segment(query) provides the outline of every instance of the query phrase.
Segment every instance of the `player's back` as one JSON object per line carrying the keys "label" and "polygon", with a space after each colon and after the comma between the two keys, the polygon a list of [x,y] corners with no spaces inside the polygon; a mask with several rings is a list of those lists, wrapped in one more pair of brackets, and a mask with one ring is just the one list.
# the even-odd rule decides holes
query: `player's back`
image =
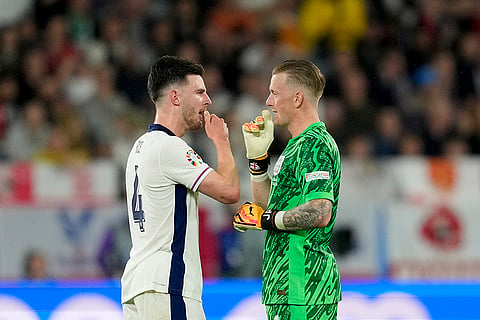
{"label": "player's back", "polygon": [[122,299],[129,299],[142,292],[149,290],[182,295],[197,299],[201,298],[201,272],[198,242],[198,220],[197,189],[202,177],[210,170],[207,164],[195,159],[195,154],[188,145],[165,127],[158,125],[151,125],[148,131],[135,141],[127,161],[125,176],[127,205],[132,243],[132,247],[122,280]]}
{"label": "player's back", "polygon": [[[172,211],[175,207],[171,205],[174,198],[174,183],[168,180],[163,172],[159,154],[170,137],[162,132],[147,132],[134,143],[127,162],[125,175],[127,204],[132,242],[131,258],[141,259],[159,249],[168,251],[168,243],[173,232]],[[153,240],[158,245],[150,245]],[[145,221],[148,214],[148,222]]]}

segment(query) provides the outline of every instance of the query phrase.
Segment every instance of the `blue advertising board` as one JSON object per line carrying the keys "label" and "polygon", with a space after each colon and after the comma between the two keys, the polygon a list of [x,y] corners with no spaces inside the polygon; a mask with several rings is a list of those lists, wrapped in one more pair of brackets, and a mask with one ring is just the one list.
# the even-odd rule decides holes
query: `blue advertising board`
{"label": "blue advertising board", "polygon": [[[408,319],[423,320],[480,319],[478,308],[480,304],[480,282],[437,282],[433,281],[423,282],[395,282],[379,280],[381,281],[344,281],[342,285],[343,299],[339,306],[338,319],[349,320],[383,319],[387,320]],[[20,281],[8,281],[0,282],[0,320],[6,320],[111,320],[122,319],[120,299],[120,285],[118,281],[42,281],[38,282]],[[259,279],[205,280],[203,296],[205,312],[208,320],[232,320],[236,319],[257,320],[266,319],[264,308],[261,302],[261,283]]]}

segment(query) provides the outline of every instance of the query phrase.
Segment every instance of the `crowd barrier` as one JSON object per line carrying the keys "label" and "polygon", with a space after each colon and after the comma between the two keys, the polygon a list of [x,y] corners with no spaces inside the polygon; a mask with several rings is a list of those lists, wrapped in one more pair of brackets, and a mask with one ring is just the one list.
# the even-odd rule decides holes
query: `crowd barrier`
{"label": "crowd barrier", "polygon": [[[433,159],[422,157],[405,157],[385,159],[342,159],[341,194],[332,244],[343,278],[380,278],[420,280],[440,278],[480,280],[480,234],[476,228],[480,223],[480,157],[472,157],[452,159]],[[109,161],[97,161],[81,167],[62,167],[42,164],[12,163],[0,163],[0,279],[13,279],[22,277],[21,272],[26,253],[34,247],[46,255],[50,275],[58,279],[103,277],[105,272],[99,267],[105,255],[118,254],[122,260],[129,252],[128,230],[126,220],[126,201],[120,197],[123,185],[119,183],[120,169]],[[226,214],[206,211],[201,220],[203,235],[209,230],[218,242],[224,241],[212,228],[215,218]],[[261,261],[262,241],[258,241],[255,248],[233,248],[237,251],[259,252],[256,260]],[[121,240],[113,246],[107,246],[112,231],[117,233],[115,238]],[[242,246],[241,237],[234,231],[237,245]],[[242,237],[254,236],[250,232]],[[206,202],[201,198],[201,208]],[[225,223],[232,232],[230,223]],[[227,251],[217,255],[228,255]],[[232,249],[230,242],[226,247]]]}

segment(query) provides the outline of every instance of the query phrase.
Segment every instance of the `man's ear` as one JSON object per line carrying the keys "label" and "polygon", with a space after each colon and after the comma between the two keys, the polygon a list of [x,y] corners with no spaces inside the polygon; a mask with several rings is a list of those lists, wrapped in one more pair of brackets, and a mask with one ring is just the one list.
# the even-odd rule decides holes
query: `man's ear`
{"label": "man's ear", "polygon": [[294,103],[295,107],[298,108],[303,104],[304,97],[303,92],[299,91],[298,90],[295,94]]}
{"label": "man's ear", "polygon": [[177,90],[170,90],[168,97],[172,105],[178,106],[180,103],[180,98],[178,93]]}

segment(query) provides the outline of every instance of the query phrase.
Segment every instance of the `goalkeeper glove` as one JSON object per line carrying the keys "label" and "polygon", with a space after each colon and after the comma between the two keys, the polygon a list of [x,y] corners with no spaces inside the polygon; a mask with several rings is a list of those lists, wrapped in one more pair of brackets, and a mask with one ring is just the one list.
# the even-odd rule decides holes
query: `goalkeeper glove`
{"label": "goalkeeper glove", "polygon": [[246,156],[249,160],[249,170],[252,175],[261,175],[267,172],[270,161],[268,150],[274,138],[274,125],[270,111],[266,110],[262,110],[262,116],[257,116],[254,120],[249,123],[243,123],[242,130],[247,153]]}
{"label": "goalkeeper glove", "polygon": [[243,232],[247,230],[275,230],[286,229],[283,225],[283,217],[284,211],[273,210],[269,209],[265,210],[259,206],[254,203],[249,202],[245,202],[236,212],[233,217],[233,227],[238,231]]}

